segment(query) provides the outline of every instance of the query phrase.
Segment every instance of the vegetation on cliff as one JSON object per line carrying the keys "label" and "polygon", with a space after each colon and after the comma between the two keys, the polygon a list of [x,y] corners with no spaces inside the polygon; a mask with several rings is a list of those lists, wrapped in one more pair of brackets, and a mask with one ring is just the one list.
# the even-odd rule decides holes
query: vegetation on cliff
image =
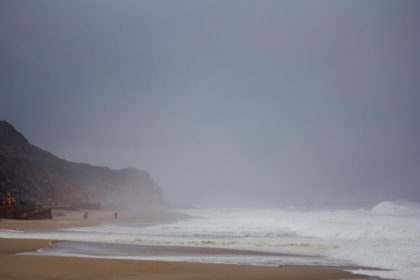
{"label": "vegetation on cliff", "polygon": [[106,167],[95,166],[88,164],[71,162],[58,157],[29,143],[29,141],[10,124],[5,121],[0,121],[0,193],[11,191],[20,193],[24,200],[29,200],[48,205],[73,205],[91,203],[101,203],[112,207],[139,208],[162,207],[165,203],[160,189],[147,172],[131,168],[116,170]]}

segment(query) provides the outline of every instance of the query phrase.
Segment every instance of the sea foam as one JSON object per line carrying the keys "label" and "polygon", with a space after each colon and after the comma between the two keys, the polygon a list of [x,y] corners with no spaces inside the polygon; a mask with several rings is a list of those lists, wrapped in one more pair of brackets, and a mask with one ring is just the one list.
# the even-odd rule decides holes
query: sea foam
{"label": "sea foam", "polygon": [[[247,209],[193,209],[183,211],[192,218],[169,224],[150,225],[136,224],[104,224],[99,226],[70,229],[50,233],[22,232],[0,232],[0,236],[27,238],[48,238],[62,240],[84,241],[110,243],[170,246],[190,246],[241,249],[280,253],[303,254],[310,258],[267,258],[262,257],[254,258],[222,257],[212,256],[208,258],[193,256],[158,256],[160,260],[178,260],[231,263],[244,263],[260,265],[279,265],[292,264],[352,266],[364,267],[363,273],[404,280],[420,280],[420,213],[415,209],[419,206],[413,203],[391,202],[382,202],[370,209],[323,211],[307,211],[268,209],[263,210]],[[133,256],[120,256],[120,257],[138,259],[157,259],[157,256]],[[317,262],[312,256],[321,256],[321,261]],[[85,251],[79,255],[89,256],[89,251]],[[55,254],[49,251],[40,254]],[[63,251],[57,253],[63,255]]]}

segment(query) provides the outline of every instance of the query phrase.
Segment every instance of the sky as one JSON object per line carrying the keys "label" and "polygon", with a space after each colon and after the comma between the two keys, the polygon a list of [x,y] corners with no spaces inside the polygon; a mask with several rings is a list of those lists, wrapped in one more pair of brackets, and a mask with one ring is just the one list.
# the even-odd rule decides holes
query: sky
{"label": "sky", "polygon": [[11,123],[34,144],[66,159],[119,169],[130,166],[148,171],[162,189],[166,198],[175,203],[209,206],[251,206],[278,207],[295,205],[320,206],[349,206],[366,205],[386,200],[420,200],[420,1],[245,1],[186,1],[127,1],[23,1],[1,0],[0,8],[0,118]]}

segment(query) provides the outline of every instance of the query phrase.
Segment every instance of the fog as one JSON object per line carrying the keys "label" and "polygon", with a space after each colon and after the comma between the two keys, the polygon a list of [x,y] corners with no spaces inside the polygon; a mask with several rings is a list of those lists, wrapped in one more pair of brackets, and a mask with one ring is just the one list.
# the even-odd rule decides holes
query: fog
{"label": "fog", "polygon": [[0,6],[0,118],[9,121],[34,144],[66,159],[119,168],[131,166],[148,171],[162,189],[166,198],[172,202],[200,206],[351,206],[370,205],[385,200],[420,200],[420,1],[8,1],[2,0]]}

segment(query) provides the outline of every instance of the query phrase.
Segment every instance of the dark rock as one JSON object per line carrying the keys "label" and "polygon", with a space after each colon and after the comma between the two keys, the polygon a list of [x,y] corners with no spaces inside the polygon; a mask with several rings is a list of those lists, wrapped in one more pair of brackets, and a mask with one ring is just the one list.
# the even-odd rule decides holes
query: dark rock
{"label": "dark rock", "polygon": [[119,170],[82,163],[74,163],[60,158],[29,143],[27,139],[10,124],[5,121],[0,121],[0,194],[14,189],[22,196],[21,200],[29,200],[46,205],[76,205],[94,203],[108,204],[114,207],[133,208],[141,208],[160,207],[166,205],[160,189],[147,172],[131,168]]}

